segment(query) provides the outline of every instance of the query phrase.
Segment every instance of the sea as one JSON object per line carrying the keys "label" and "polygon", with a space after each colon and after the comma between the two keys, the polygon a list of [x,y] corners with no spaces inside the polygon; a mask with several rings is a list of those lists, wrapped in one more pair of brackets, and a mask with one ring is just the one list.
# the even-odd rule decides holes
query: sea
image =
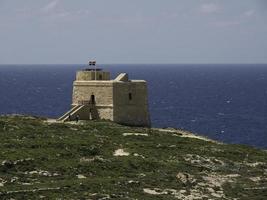
{"label": "sea", "polygon": [[[140,64],[136,65],[122,64],[98,65],[98,67],[111,72],[113,78],[121,72],[127,72],[131,79],[144,79],[148,82],[149,100],[149,104],[152,126],[165,128],[169,127],[187,130],[225,143],[250,145],[258,148],[267,149],[267,65],[262,64],[232,65],[231,64],[225,65],[211,64],[207,65],[173,64]],[[86,65],[76,64],[72,65],[0,65],[0,115],[13,114],[21,114],[56,118],[60,116],[70,108],[72,91],[72,84],[75,78],[76,71],[87,67]]]}

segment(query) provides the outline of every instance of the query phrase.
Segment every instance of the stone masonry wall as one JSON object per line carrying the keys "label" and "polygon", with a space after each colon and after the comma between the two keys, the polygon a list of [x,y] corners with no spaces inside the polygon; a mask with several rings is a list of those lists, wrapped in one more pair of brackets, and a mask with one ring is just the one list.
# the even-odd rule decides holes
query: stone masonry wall
{"label": "stone masonry wall", "polygon": [[114,121],[120,123],[128,125],[143,126],[150,126],[150,118],[148,110],[148,109],[147,86],[145,81],[133,81],[129,82],[115,82],[114,85],[113,97],[114,101]]}
{"label": "stone masonry wall", "polygon": [[99,118],[104,119],[108,119],[113,120],[113,83],[110,81],[75,81],[73,85],[73,96],[72,101],[73,105],[81,104],[79,103],[82,101],[87,101],[87,102],[91,99],[91,95],[94,95],[95,101],[95,106],[97,110]]}

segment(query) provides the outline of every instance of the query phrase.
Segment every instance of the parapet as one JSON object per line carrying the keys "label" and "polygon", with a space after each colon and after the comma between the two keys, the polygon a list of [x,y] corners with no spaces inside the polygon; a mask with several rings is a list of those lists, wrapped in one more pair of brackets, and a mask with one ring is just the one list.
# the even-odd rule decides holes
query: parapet
{"label": "parapet", "polygon": [[78,71],[76,74],[76,81],[93,81],[98,80],[96,81],[106,80],[110,80],[110,72],[104,71],[101,70],[103,69],[84,69],[86,70]]}

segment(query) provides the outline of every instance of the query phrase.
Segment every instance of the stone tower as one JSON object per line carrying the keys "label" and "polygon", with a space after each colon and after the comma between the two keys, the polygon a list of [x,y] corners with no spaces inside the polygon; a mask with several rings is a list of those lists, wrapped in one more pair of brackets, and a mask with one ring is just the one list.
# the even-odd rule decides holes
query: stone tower
{"label": "stone tower", "polygon": [[110,79],[110,73],[96,68],[94,69],[87,69],[77,72],[76,79],[73,84],[72,109],[58,119],[64,121],[75,119],[78,115],[81,120],[102,119],[110,120],[117,123],[134,126],[141,126],[150,127],[150,118],[148,108],[147,85],[145,80],[129,80],[127,73],[121,73],[113,80]]}

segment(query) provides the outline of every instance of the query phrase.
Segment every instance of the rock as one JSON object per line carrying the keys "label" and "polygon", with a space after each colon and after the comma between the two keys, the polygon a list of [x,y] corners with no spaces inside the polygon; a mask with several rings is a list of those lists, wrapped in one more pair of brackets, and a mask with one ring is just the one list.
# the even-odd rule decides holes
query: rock
{"label": "rock", "polygon": [[132,154],[136,157],[140,157],[144,159],[145,157],[142,155],[140,155],[136,153]]}
{"label": "rock", "polygon": [[213,188],[208,188],[206,189],[210,192],[208,193],[214,193],[215,192]]}
{"label": "rock", "polygon": [[113,155],[116,156],[128,156],[131,154],[127,152],[122,149],[117,149],[114,153]]}
{"label": "rock", "polygon": [[253,181],[253,182],[257,182],[261,181],[261,177],[250,177],[249,179]]}
{"label": "rock", "polygon": [[148,134],[144,133],[123,133],[123,136],[148,136]]}
{"label": "rock", "polygon": [[186,190],[181,190],[179,191],[181,194],[186,193]]}
{"label": "rock", "polygon": [[1,165],[6,167],[9,168],[13,167],[14,165],[14,163],[13,162],[8,160],[3,160],[5,161],[2,161]]}
{"label": "rock", "polygon": [[83,175],[79,174],[78,176],[77,174],[78,179],[86,179],[87,177]]}
{"label": "rock", "polygon": [[104,162],[108,162],[110,161],[99,156],[96,156],[92,158],[88,158],[84,157],[80,158],[80,162],[92,162],[97,161]]}
{"label": "rock", "polygon": [[144,193],[145,193],[153,195],[159,195],[168,194],[168,192],[164,191],[160,191],[160,190],[156,188],[154,189],[145,188],[143,189]]}
{"label": "rock", "polygon": [[139,181],[129,180],[128,183],[131,184],[139,184]]}
{"label": "rock", "polygon": [[27,186],[32,185],[32,183],[21,183],[21,185]]}
{"label": "rock", "polygon": [[137,175],[139,176],[137,177],[145,177],[147,175],[143,173],[141,173]]}
{"label": "rock", "polygon": [[215,193],[211,193],[212,196],[218,198],[220,198],[224,195],[216,193]]}
{"label": "rock", "polygon": [[29,171],[31,172],[27,172],[32,175],[33,174],[38,174],[38,171]]}
{"label": "rock", "polygon": [[180,181],[185,184],[189,182],[192,183],[194,183],[196,181],[193,177],[192,175],[185,173],[178,173],[176,176],[176,178]]}
{"label": "rock", "polygon": [[15,182],[20,178],[16,177],[12,177],[10,182],[13,183]]}

